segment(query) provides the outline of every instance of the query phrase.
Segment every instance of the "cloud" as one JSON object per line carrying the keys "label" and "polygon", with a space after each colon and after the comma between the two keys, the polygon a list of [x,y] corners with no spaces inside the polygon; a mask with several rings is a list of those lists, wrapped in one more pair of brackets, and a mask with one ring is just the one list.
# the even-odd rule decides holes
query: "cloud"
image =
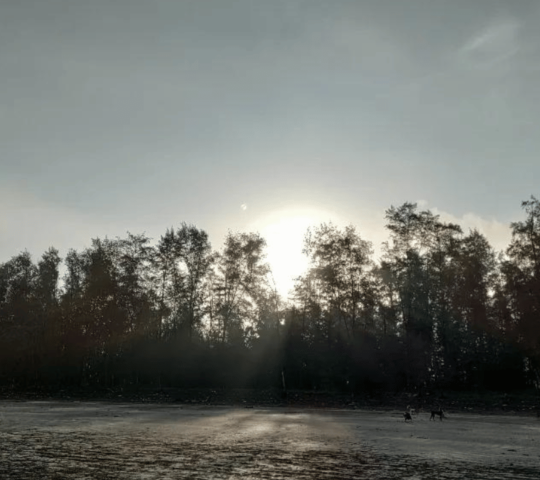
{"label": "cloud", "polygon": [[509,225],[498,221],[495,219],[486,219],[472,212],[466,213],[459,217],[432,207],[431,211],[435,214],[440,215],[440,219],[445,222],[454,223],[461,226],[465,235],[471,230],[476,229],[486,237],[495,251],[501,251],[507,248],[511,240],[511,230]]}
{"label": "cloud", "polygon": [[506,19],[492,23],[470,38],[467,41],[461,50],[461,56],[469,63],[476,67],[490,67],[515,55],[519,50],[519,41],[520,23],[514,19]]}
{"label": "cloud", "polygon": [[[511,240],[511,230],[509,224],[501,222],[494,218],[485,218],[473,212],[468,212],[460,216],[444,211],[436,207],[430,207],[429,202],[424,199],[415,200],[419,211],[426,210],[430,211],[435,215],[439,215],[441,222],[458,224],[462,229],[465,236],[472,230],[476,229],[486,237],[490,244],[496,252],[506,250]],[[378,210],[363,212],[359,222],[351,222],[359,227],[358,232],[362,234],[362,237],[373,242],[374,252],[374,259],[379,259],[383,252],[382,243],[388,241],[390,237],[390,233],[386,228],[385,212]]]}

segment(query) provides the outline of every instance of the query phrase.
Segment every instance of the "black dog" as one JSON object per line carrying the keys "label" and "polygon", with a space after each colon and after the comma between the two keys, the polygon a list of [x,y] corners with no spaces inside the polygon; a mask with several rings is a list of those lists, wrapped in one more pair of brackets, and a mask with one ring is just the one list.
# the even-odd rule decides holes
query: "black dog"
{"label": "black dog", "polygon": [[443,418],[445,418],[444,412],[440,406],[438,410],[432,410],[431,412],[430,421],[433,420],[435,420],[435,416],[439,416],[441,422]]}

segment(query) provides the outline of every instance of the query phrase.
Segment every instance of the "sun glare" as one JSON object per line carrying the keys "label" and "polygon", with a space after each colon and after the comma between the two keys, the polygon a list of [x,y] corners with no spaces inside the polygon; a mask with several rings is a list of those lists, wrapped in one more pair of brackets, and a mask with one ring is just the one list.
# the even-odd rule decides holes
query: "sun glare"
{"label": "sun glare", "polygon": [[294,279],[304,273],[308,266],[308,259],[302,252],[304,238],[308,228],[317,226],[324,222],[330,222],[334,216],[317,210],[303,209],[277,211],[263,219],[259,220],[249,227],[254,231],[258,231],[267,240],[267,261],[271,267],[277,290],[283,297],[287,297],[294,284]]}

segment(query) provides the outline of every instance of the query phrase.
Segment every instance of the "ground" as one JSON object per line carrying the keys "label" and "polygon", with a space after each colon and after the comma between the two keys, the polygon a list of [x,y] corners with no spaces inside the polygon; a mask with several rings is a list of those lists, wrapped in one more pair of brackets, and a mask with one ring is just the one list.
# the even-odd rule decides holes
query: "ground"
{"label": "ground", "polygon": [[450,412],[444,421],[430,421],[427,411],[414,415],[412,422],[405,422],[399,410],[342,410],[268,407],[262,408],[92,402],[31,401],[0,401],[0,479],[227,479],[447,479],[540,479],[540,421],[534,417],[477,414]]}

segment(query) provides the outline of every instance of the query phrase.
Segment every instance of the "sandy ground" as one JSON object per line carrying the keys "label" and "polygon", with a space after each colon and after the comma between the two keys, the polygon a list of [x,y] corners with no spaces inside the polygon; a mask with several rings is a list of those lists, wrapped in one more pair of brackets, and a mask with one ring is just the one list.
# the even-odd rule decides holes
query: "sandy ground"
{"label": "sandy ground", "polygon": [[400,412],[342,411],[174,406],[71,402],[0,402],[0,479],[7,479],[296,479],[431,479],[540,479],[540,421],[534,418],[506,416],[488,416],[453,413],[444,421],[429,421],[429,414],[416,415],[412,422],[405,423]]}

